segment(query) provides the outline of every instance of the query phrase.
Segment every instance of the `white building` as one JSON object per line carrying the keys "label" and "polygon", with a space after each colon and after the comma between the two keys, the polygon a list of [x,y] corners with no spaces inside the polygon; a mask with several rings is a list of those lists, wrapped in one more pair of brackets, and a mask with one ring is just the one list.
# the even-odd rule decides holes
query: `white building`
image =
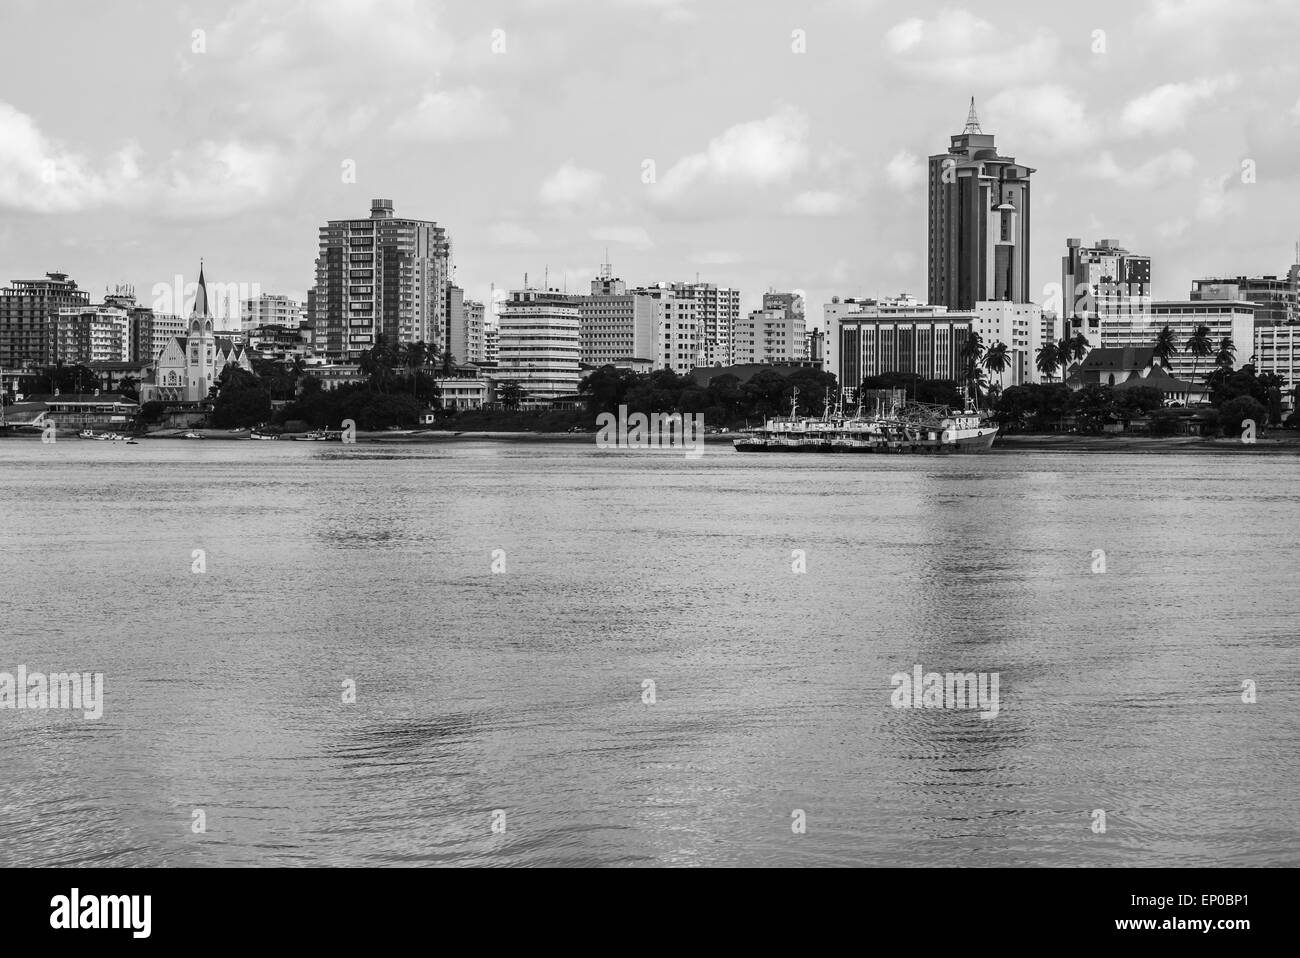
{"label": "white building", "polygon": [[576,395],[580,378],[580,302],[583,297],[552,290],[525,289],[512,291],[509,299],[499,307],[499,354],[495,377],[500,384],[516,383],[523,388],[526,402],[537,403]]}
{"label": "white building", "polygon": [[1005,301],[977,302],[972,317],[972,329],[980,335],[985,350],[1000,342],[1008,346],[1008,364],[1001,376],[990,374],[990,380],[1000,380],[1004,387],[1038,382],[1040,377],[1036,364],[1036,356],[1042,341],[1042,310],[1037,304]]}
{"label": "white building", "polygon": [[1272,373],[1287,381],[1282,393],[1283,403],[1289,410],[1294,408],[1294,387],[1300,384],[1300,326],[1290,325],[1261,325],[1255,327],[1252,360],[1256,368],[1257,375]]}
{"label": "white building", "polygon": [[[1103,315],[1100,325],[1102,347],[1153,347],[1163,327],[1169,325],[1176,344],[1176,351],[1170,358],[1168,369],[1175,378],[1201,383],[1212,368],[1221,340],[1226,337],[1232,340],[1241,358],[1255,343],[1254,313],[1257,307],[1254,303],[1223,301],[1156,301],[1151,304],[1148,312],[1126,315]],[[1201,324],[1208,327],[1212,350],[1211,355],[1198,359],[1185,349],[1187,341]]]}
{"label": "white building", "polygon": [[244,300],[241,304],[241,330],[245,333],[262,326],[279,326],[296,329],[307,319],[306,305],[283,295],[271,294],[262,295]]}
{"label": "white building", "polygon": [[69,365],[96,362],[125,362],[131,358],[130,322],[126,309],[108,305],[60,308],[49,325],[49,355],[52,363]]}
{"label": "white building", "polygon": [[583,363],[593,366],[615,365],[640,360],[652,363],[658,354],[656,347],[660,312],[660,302],[646,290],[628,291],[623,280],[613,276],[609,265],[605,264],[599,277],[591,281],[591,295],[583,297],[579,307],[582,319],[581,338],[581,358]]}
{"label": "white building", "polygon": [[157,358],[152,373],[140,386],[141,403],[154,400],[195,402],[208,399],[210,388],[216,385],[225,366],[231,362],[252,373],[252,367],[247,351],[229,340],[216,337],[202,266],[195,301],[190,317],[186,337],[172,337]]}

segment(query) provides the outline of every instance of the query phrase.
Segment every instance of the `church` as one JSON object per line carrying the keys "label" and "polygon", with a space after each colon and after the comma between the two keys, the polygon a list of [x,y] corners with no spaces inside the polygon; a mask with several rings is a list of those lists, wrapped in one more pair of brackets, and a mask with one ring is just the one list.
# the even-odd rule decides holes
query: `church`
{"label": "church", "polygon": [[251,373],[252,369],[249,352],[244,346],[236,346],[231,339],[215,336],[202,263],[194,303],[189,319],[187,335],[171,337],[154,360],[152,372],[140,386],[141,401],[181,401],[194,402],[208,399],[211,387],[216,385],[225,366],[230,362]]}

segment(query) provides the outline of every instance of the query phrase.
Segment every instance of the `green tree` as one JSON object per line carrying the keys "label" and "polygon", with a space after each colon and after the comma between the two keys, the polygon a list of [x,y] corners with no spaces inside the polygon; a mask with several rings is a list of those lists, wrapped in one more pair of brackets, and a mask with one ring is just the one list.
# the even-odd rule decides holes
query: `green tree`
{"label": "green tree", "polygon": [[1254,420],[1257,435],[1264,429],[1268,415],[1266,407],[1252,396],[1242,395],[1228,401],[1219,409],[1219,423],[1224,435],[1232,437],[1241,435],[1243,421]]}
{"label": "green tree", "polygon": [[1219,348],[1215,358],[1215,365],[1226,370],[1230,370],[1234,367],[1236,348],[1231,337],[1224,336],[1220,341]]}
{"label": "green tree", "polygon": [[1009,349],[1005,342],[998,341],[987,350],[983,358],[983,365],[989,372],[998,376],[998,390],[1001,391],[1003,382],[1002,377],[1010,362]]}
{"label": "green tree", "polygon": [[507,410],[517,410],[526,397],[525,389],[517,382],[513,381],[508,381],[498,386],[498,399]]}

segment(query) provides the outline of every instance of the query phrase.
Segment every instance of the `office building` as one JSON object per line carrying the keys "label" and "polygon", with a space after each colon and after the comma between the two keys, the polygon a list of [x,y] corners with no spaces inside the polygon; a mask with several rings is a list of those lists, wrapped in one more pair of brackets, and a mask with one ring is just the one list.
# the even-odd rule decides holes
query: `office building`
{"label": "office building", "polygon": [[1030,302],[1030,178],[1034,170],[998,153],[993,135],[983,133],[972,101],[964,132],[951,137],[949,152],[928,157],[928,265],[929,303],[968,311],[979,301],[1004,300],[1021,303]]}
{"label": "office building", "polygon": [[526,289],[513,291],[499,309],[499,353],[495,375],[499,384],[516,383],[524,389],[524,403],[543,404],[555,399],[576,396],[580,375],[580,304],[583,297],[554,290]]}
{"label": "office building", "polygon": [[1202,279],[1194,281],[1190,296],[1191,301],[1223,300],[1249,302],[1256,305],[1255,320],[1257,325],[1265,326],[1300,323],[1300,264],[1291,266],[1287,277],[1267,276]]}
{"label": "office building", "polygon": [[279,326],[296,330],[308,317],[306,305],[284,295],[274,294],[262,294],[245,300],[241,303],[240,326],[245,333],[260,327]]}
{"label": "office building", "polygon": [[741,318],[740,293],[738,289],[697,281],[693,283],[678,282],[671,285],[672,292],[680,298],[693,300],[696,305],[696,317],[698,324],[699,347],[702,364],[711,366],[730,365],[734,362],[733,334],[735,323]]}
{"label": "office building", "polygon": [[125,362],[131,359],[130,323],[126,309],[113,305],[86,305],[61,308],[48,325],[49,348],[48,353],[51,363],[63,365],[84,365],[94,362]]}

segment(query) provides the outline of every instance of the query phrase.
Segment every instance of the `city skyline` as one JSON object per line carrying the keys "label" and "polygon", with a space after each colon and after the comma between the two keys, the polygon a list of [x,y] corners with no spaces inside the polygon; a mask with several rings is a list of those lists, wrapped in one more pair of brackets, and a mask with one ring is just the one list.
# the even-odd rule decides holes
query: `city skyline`
{"label": "city skyline", "polygon": [[[1013,3],[986,15],[932,3],[906,13],[853,3],[747,5],[741,19],[734,4],[622,3],[609,12],[580,2],[501,4],[469,11],[415,4],[366,4],[231,6],[129,19],[85,10],[86,30],[54,39],[35,4],[9,5],[1,16],[7,33],[29,37],[0,68],[0,123],[6,172],[0,175],[0,281],[65,271],[86,290],[132,282],[141,293],[206,257],[214,276],[303,300],[311,281],[317,229],[325,221],[364,216],[371,197],[389,196],[406,216],[437,221],[455,240],[456,282],[477,301],[550,273],[550,285],[582,292],[607,258],[630,284],[699,280],[739,288],[746,314],[768,289],[804,291],[816,324],[819,304],[838,296],[925,294],[925,160],[961,131],[970,96],[1001,150],[1037,170],[1030,298],[1041,303],[1068,236],[1113,237],[1153,258],[1156,297],[1182,297],[1203,276],[1285,274],[1299,230],[1284,201],[1295,183],[1284,161],[1300,143],[1300,73],[1279,48],[1298,14],[1279,3],[1202,3],[1097,4],[1084,19],[1044,11],[1030,23]],[[21,77],[114,43],[131,50],[102,85],[22,85]],[[273,102],[255,101],[252,92],[266,83],[280,91]],[[589,117],[554,136],[559,115]],[[1250,29],[1252,15],[1273,24],[1266,37]],[[211,109],[179,109],[195,97]]]}

